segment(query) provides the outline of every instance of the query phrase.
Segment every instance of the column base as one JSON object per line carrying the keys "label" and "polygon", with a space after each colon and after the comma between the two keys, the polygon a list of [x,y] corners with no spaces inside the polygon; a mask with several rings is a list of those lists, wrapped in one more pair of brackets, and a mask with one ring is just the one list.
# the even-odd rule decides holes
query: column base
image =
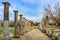
{"label": "column base", "polygon": [[20,36],[14,36],[14,38],[20,38]]}
{"label": "column base", "polygon": [[[12,39],[7,39],[10,40]],[[5,40],[4,38],[3,40]]]}

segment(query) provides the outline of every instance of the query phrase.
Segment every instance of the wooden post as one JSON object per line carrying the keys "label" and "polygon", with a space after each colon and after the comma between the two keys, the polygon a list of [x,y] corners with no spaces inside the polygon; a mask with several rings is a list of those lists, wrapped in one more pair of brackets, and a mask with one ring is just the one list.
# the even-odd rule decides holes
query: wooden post
{"label": "wooden post", "polygon": [[16,10],[14,10],[15,16],[14,14],[15,18],[14,21],[15,19],[15,26],[14,24],[15,29],[14,32],[14,36],[15,38],[19,38],[20,36],[19,37],[18,26],[18,11]]}
{"label": "wooden post", "polygon": [[3,40],[9,40],[9,5],[11,5],[7,2],[2,2],[4,5],[4,36]]}

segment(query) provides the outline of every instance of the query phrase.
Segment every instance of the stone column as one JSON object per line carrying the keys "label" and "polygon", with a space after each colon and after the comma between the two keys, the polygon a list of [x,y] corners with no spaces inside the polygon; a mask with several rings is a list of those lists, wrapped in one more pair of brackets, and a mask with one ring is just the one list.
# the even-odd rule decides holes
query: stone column
{"label": "stone column", "polygon": [[26,22],[25,17],[23,17],[23,33],[27,32],[26,31],[26,26],[24,25],[26,24],[25,20]]}
{"label": "stone column", "polygon": [[25,34],[27,31],[27,27],[26,24],[27,26],[26,20],[25,18]]}
{"label": "stone column", "polygon": [[14,10],[15,16],[14,14],[15,18],[14,21],[15,19],[14,23],[15,21],[14,28],[15,26],[14,32],[14,36],[15,38],[19,38],[18,27],[18,11],[16,10]]}
{"label": "stone column", "polygon": [[23,27],[22,29],[22,16],[24,15],[19,15],[20,17],[20,35],[23,34],[22,31]]}
{"label": "stone column", "polygon": [[[49,28],[48,21],[48,16],[46,16],[46,25],[43,26],[46,26],[47,30],[48,30],[48,26]],[[46,30],[46,34],[49,32],[47,31]]]}
{"label": "stone column", "polygon": [[20,15],[20,24],[22,21],[22,16],[24,15]]}
{"label": "stone column", "polygon": [[28,24],[29,28],[29,31],[31,31],[31,25],[29,20],[28,22],[29,26]]}
{"label": "stone column", "polygon": [[46,16],[46,21],[47,19],[46,23],[46,27],[48,27],[48,16]]}
{"label": "stone column", "polygon": [[26,22],[27,32],[29,31],[28,20],[26,18]]}
{"label": "stone column", "polygon": [[29,20],[25,19],[26,24],[25,22],[26,30],[27,33],[29,28],[28,25],[28,21]]}
{"label": "stone column", "polygon": [[9,7],[10,3],[6,2],[2,2],[3,5],[4,3],[4,36],[3,40],[9,40]]}
{"label": "stone column", "polygon": [[24,30],[25,26],[24,17],[22,19],[22,26],[23,30],[22,28],[22,32],[24,35]]}

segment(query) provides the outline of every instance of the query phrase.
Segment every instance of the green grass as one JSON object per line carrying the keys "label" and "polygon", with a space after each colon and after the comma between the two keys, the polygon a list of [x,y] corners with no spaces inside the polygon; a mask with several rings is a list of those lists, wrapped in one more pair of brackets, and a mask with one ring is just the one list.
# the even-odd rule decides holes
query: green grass
{"label": "green grass", "polygon": [[2,34],[4,30],[2,29],[4,28],[0,27],[0,34]]}
{"label": "green grass", "polygon": [[[9,32],[14,33],[14,27],[9,27]],[[3,27],[0,27],[0,33],[1,35],[4,31]]]}
{"label": "green grass", "polygon": [[8,30],[12,33],[14,33],[14,27],[10,27],[10,30]]}

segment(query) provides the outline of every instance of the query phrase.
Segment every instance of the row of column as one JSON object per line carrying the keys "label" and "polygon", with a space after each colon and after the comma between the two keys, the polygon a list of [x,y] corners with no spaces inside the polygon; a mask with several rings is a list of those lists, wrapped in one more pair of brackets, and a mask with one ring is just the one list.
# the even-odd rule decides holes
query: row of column
{"label": "row of column", "polygon": [[3,21],[4,25],[4,36],[3,40],[9,40],[9,7],[10,3],[6,2],[2,2],[3,5],[4,3],[4,23]]}
{"label": "row of column", "polygon": [[[22,35],[27,32],[31,30],[31,22],[24,17],[22,16],[24,15],[19,15],[20,17],[20,22],[18,22],[18,11],[16,10],[14,11],[15,15],[15,27],[14,25],[15,29],[15,34],[14,32],[15,36],[15,37],[19,37],[19,34]],[[20,32],[18,32],[18,28],[19,26]],[[18,24],[19,24],[20,25],[18,25]]]}
{"label": "row of column", "polygon": [[25,29],[23,29],[23,33],[25,33],[31,30],[32,29],[30,20],[27,20],[24,16],[22,22],[23,25],[21,26]]}
{"label": "row of column", "polygon": [[[18,11],[16,10],[14,10],[14,15],[15,13],[14,18],[14,24],[15,22],[14,27],[14,37],[20,37],[20,35],[25,33],[26,32],[31,30],[31,25],[30,20],[29,22],[26,18],[25,20],[25,17],[21,17],[24,15],[20,15],[20,22],[18,22]],[[3,2],[4,6],[4,40],[9,40],[9,7],[10,3],[7,2]],[[19,32],[18,30],[18,26],[20,30]]]}

